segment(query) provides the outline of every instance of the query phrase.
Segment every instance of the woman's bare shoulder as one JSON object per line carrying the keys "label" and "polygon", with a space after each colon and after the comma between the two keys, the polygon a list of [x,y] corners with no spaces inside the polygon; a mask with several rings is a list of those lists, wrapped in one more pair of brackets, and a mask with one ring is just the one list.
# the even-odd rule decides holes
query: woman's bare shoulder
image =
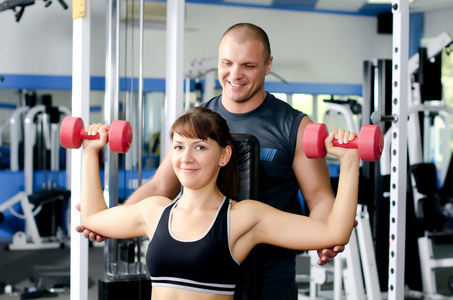
{"label": "woman's bare shoulder", "polygon": [[151,196],[153,197],[146,198],[141,201],[136,203],[135,205],[138,205],[141,212],[145,221],[146,227],[147,236],[152,239],[154,231],[161,216],[164,210],[168,205],[172,203],[172,200],[166,197],[158,196]]}

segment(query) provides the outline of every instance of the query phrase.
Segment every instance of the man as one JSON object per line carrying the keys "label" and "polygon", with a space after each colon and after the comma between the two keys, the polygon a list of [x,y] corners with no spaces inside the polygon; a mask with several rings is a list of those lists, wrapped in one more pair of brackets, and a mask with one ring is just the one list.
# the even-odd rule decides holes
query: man
{"label": "man", "polygon": [[[222,95],[212,99],[203,105],[221,114],[227,121],[231,132],[254,134],[258,139],[261,147],[260,168],[262,172],[259,200],[287,212],[301,213],[297,195],[300,188],[310,212],[310,218],[325,219],[330,211],[334,200],[330,185],[330,179],[326,161],[321,159],[309,159],[305,156],[302,145],[302,140],[305,126],[312,122],[309,117],[269,94],[264,89],[265,76],[269,74],[273,60],[267,35],[260,27],[247,23],[241,23],[233,26],[226,31],[220,42],[218,52],[218,76],[223,89]],[[289,250],[261,244],[257,249],[256,265],[253,270],[258,275],[258,283],[259,299],[297,299],[297,287],[295,281],[295,252]],[[180,184],[172,168],[170,154],[161,163],[152,180],[132,194],[126,203],[134,203],[152,195],[163,195],[169,197],[176,197],[180,190]],[[319,264],[330,262],[337,253],[343,251],[344,246],[338,246],[333,249],[326,249],[319,251],[320,257]],[[87,231],[83,233],[92,240],[102,240],[93,233]],[[77,230],[82,233],[84,227],[80,226]]]}

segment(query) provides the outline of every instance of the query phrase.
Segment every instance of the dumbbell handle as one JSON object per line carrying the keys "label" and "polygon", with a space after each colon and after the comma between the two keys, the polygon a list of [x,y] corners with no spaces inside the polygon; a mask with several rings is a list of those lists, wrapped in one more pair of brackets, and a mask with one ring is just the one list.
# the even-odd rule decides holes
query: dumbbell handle
{"label": "dumbbell handle", "polygon": [[[80,130],[80,137],[84,139],[94,140],[99,139],[100,139],[100,135],[101,134],[97,133],[94,135],[90,135],[86,132],[84,128]],[[109,133],[109,130],[106,130],[107,134]],[[107,137],[108,139],[108,134]]]}
{"label": "dumbbell handle", "polygon": [[341,144],[340,144],[338,139],[334,139],[333,142],[332,142],[335,147],[350,148],[358,149],[358,145],[359,137],[356,136],[353,140],[350,140],[346,145],[345,143]]}

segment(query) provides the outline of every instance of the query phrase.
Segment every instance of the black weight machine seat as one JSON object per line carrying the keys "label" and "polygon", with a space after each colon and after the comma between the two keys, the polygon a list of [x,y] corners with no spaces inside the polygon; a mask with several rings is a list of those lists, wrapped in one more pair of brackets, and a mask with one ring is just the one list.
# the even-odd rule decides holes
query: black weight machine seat
{"label": "black weight machine seat", "polygon": [[[33,266],[30,270],[29,277],[30,275],[30,280],[36,284],[36,292],[26,293],[21,295],[21,299],[34,299],[44,297],[49,297],[53,295],[50,291],[51,290],[70,286],[70,268],[69,264],[64,266]],[[50,203],[54,203],[57,201],[68,201],[71,195],[69,190],[54,188],[56,189],[42,190],[34,193],[28,196],[28,201],[36,207]],[[51,224],[52,228],[51,230],[54,234],[56,224],[55,213],[52,216]]]}
{"label": "black weight machine seat", "polygon": [[443,210],[443,206],[452,201],[453,164],[451,159],[443,187],[439,188],[438,186],[436,166],[432,163],[423,163],[412,165],[410,169],[416,186],[417,190],[422,196],[414,205],[417,210],[416,215],[416,219],[419,223],[420,231],[418,239],[418,248],[420,259],[420,264],[423,292],[432,295],[437,295],[436,270],[440,268],[453,267],[453,256],[441,257],[434,255],[434,247],[436,244],[453,243],[453,230],[446,225],[448,218]]}
{"label": "black weight machine seat", "polygon": [[442,210],[442,205],[444,205],[447,200],[441,193],[441,189],[438,188],[437,170],[434,163],[420,163],[411,166],[410,168],[416,185],[417,191],[424,196],[418,200],[416,217],[418,218],[421,223],[422,229],[430,233],[439,233],[444,231],[447,218]]}
{"label": "black weight machine seat", "polygon": [[239,171],[240,183],[238,195],[237,199],[238,201],[246,199],[258,199],[259,193],[259,163],[260,147],[258,139],[254,136],[249,134],[233,134],[233,138],[235,143],[235,149],[237,154]]}
{"label": "black weight machine seat", "polygon": [[[255,136],[247,134],[233,134],[238,161],[240,184],[237,200],[254,199],[258,199],[259,193],[259,180],[260,176],[259,167],[260,145],[258,140]],[[238,280],[235,293],[235,299],[257,299],[258,296],[256,267],[257,259],[255,250],[253,249],[246,259],[241,265],[241,278]]]}
{"label": "black weight machine seat", "polygon": [[36,206],[50,202],[52,202],[58,200],[68,200],[70,197],[71,193],[69,190],[61,189],[51,189],[47,190],[42,190],[34,193],[28,196],[29,201]]}

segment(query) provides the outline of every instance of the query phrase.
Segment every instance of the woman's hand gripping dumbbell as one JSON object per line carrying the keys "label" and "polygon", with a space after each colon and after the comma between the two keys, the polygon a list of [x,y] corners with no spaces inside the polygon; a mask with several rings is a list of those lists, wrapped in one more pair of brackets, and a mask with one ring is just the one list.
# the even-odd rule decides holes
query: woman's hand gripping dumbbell
{"label": "woman's hand gripping dumbbell", "polygon": [[[90,132],[86,132],[84,126],[82,118],[72,117],[65,117],[62,122],[60,129],[60,139],[63,147],[69,149],[75,149],[80,148],[84,139],[89,139],[91,140],[100,139],[100,135],[97,131],[101,125],[98,126],[95,134],[90,134]],[[112,122],[107,131],[107,138],[111,151],[121,153],[126,153],[129,149],[131,145],[133,136],[131,126],[129,122],[117,120]]]}
{"label": "woman's hand gripping dumbbell", "polygon": [[[358,137],[356,137],[348,143],[340,144],[337,139],[333,141],[333,145],[337,147],[350,148],[354,148],[358,149],[360,159],[364,161],[377,161],[380,159],[384,145],[383,133],[380,127],[376,125],[364,125],[361,129]],[[329,134],[326,125],[322,123],[309,123],[305,128],[303,140],[303,147],[305,154],[308,158],[324,158],[327,153],[325,144],[325,140]]]}

